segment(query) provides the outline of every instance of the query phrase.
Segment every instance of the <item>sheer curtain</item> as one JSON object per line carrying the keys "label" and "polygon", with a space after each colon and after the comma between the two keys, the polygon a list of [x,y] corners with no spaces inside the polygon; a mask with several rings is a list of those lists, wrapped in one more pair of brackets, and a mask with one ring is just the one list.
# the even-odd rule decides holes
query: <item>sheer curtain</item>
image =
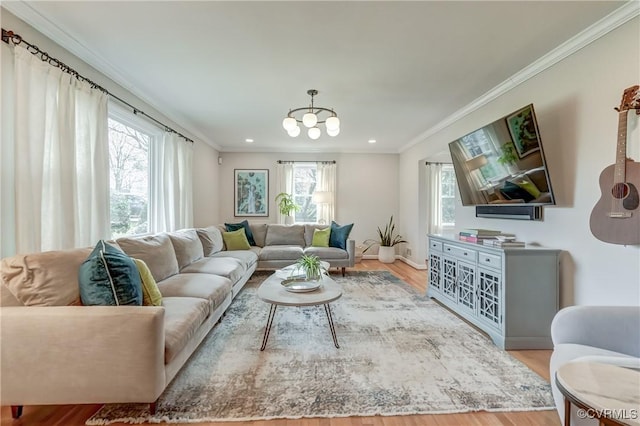
{"label": "sheer curtain", "polygon": [[[293,163],[286,163],[278,163],[276,167],[276,178],[277,186],[276,195],[284,192],[288,194],[292,194],[293,190]],[[276,205],[277,217],[277,223],[281,224],[285,224],[286,216],[282,215]]]}
{"label": "sheer curtain", "polygon": [[427,166],[427,186],[426,184],[427,194],[426,200],[427,204],[427,222],[426,227],[427,233],[437,234],[442,232],[442,195],[441,191],[442,173],[442,164],[436,163],[429,163]]}
{"label": "sheer curtain", "polygon": [[329,193],[328,202],[319,203],[317,206],[317,218],[319,223],[330,224],[335,217],[336,193],[336,170],[337,168],[335,163],[322,162],[317,164],[316,185],[316,191],[324,191]]}
{"label": "sheer curtain", "polygon": [[[109,237],[109,180],[107,110],[107,95],[57,68],[50,65],[20,46],[12,46],[14,62],[12,88],[4,87],[3,92],[13,89],[13,96],[3,100],[2,180],[1,191],[3,218],[6,213],[10,220],[2,219],[3,256],[11,255],[10,251],[23,253],[94,245],[98,239]],[[6,107],[13,103],[13,117],[9,116]],[[12,163],[16,167],[4,167]]]}
{"label": "sheer curtain", "polygon": [[193,227],[192,169],[193,159],[193,145],[172,132],[164,132],[162,140],[153,151],[151,163],[152,183],[152,195],[150,201],[150,221],[151,229],[155,232],[171,231],[179,229]]}

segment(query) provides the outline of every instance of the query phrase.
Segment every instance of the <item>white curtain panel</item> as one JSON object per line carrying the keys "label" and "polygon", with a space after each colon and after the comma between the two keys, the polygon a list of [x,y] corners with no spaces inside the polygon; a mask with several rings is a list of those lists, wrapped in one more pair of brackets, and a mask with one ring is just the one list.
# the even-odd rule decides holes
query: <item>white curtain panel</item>
{"label": "white curtain panel", "polygon": [[192,185],[193,144],[185,140],[173,132],[164,132],[162,140],[153,152],[151,168],[153,176],[152,181],[152,194],[150,202],[151,206],[150,212],[151,218],[150,224],[152,232],[161,232],[193,227],[193,192]]}
{"label": "white curtain panel", "polygon": [[321,163],[323,162],[317,164],[317,173],[316,178],[317,182],[316,191],[326,191],[330,193],[329,202],[327,203],[320,203],[317,207],[317,218],[319,223],[329,224],[335,219],[336,199],[336,190],[337,186],[336,181],[336,174],[337,167],[335,163]]}
{"label": "white curtain panel", "polygon": [[[12,180],[15,197],[13,208],[15,228],[15,252],[29,252],[72,248],[93,245],[99,239],[109,237],[109,182],[107,108],[107,95],[85,83],[42,61],[21,47],[14,48],[14,118],[8,123],[3,113],[3,125],[13,126],[12,136],[2,140],[13,147],[3,147],[3,152],[13,152],[14,168],[12,177],[6,177],[3,169],[3,191],[7,180]],[[3,155],[2,162],[11,161]]]}
{"label": "white curtain panel", "polygon": [[[294,168],[293,163],[278,163],[276,166],[276,184],[277,186],[276,195],[284,192],[292,195],[293,189],[293,170]],[[277,205],[274,206],[277,212],[277,223],[281,224],[285,224],[286,216],[282,215],[279,210]]]}
{"label": "white curtain panel", "polygon": [[427,233],[442,233],[442,200],[441,196],[442,164],[434,163],[427,164],[427,195],[426,199],[427,205],[427,223],[426,225]]}

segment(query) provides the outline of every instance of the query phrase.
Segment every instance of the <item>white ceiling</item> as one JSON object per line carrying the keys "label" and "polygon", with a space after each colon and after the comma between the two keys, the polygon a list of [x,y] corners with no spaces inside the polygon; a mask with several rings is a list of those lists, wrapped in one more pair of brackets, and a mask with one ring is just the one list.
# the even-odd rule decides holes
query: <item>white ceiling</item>
{"label": "white ceiling", "polygon": [[[469,1],[419,2],[381,1],[279,2],[211,1],[187,2],[177,1],[79,2],[46,1],[17,4],[5,1],[5,7],[146,101],[199,138],[224,151],[264,151],[397,152],[418,140],[419,136],[623,4],[619,1]],[[341,120],[341,133],[333,139],[324,134],[313,142],[304,133],[292,140],[280,125],[289,109],[308,105],[310,97],[305,92],[312,88],[319,90],[315,105],[335,109]],[[246,137],[256,140],[252,145],[245,142]],[[373,138],[377,144],[366,143]]]}

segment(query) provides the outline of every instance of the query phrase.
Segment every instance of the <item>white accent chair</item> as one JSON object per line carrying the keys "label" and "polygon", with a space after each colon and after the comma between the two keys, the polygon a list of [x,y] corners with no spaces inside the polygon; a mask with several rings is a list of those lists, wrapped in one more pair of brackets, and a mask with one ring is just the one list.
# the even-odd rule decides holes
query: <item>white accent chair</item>
{"label": "white accent chair", "polygon": [[[559,367],[569,362],[576,361],[586,361],[601,362],[640,369],[640,306],[572,306],[560,310],[554,317],[551,327],[551,334],[554,345],[554,349],[550,362],[550,378],[554,399],[561,422],[564,422],[564,399],[555,382],[555,374]],[[597,420],[578,418],[575,406],[572,405],[571,424],[577,426],[598,425]]]}

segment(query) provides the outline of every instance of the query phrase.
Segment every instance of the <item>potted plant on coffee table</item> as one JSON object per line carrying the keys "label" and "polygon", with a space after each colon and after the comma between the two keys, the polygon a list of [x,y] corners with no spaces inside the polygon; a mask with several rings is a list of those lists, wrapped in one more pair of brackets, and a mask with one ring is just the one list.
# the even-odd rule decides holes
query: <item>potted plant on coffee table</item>
{"label": "potted plant on coffee table", "polygon": [[317,281],[321,279],[323,273],[327,271],[323,268],[321,260],[315,255],[303,255],[296,262],[298,269],[304,272],[308,281]]}
{"label": "potted plant on coffee table", "polygon": [[363,253],[369,250],[373,245],[379,245],[378,258],[382,263],[393,263],[395,260],[395,245],[408,242],[400,235],[396,234],[394,236],[395,229],[395,225],[393,222],[393,216],[391,216],[389,222],[382,231],[379,226],[377,230],[378,234],[378,239],[369,239],[364,242],[369,244],[363,251]]}
{"label": "potted plant on coffee table", "polygon": [[280,212],[285,218],[285,224],[293,224],[294,220],[293,219],[292,213],[300,210],[300,206],[295,203],[292,195],[285,192],[281,192],[275,197],[275,201],[278,203],[278,207]]}

